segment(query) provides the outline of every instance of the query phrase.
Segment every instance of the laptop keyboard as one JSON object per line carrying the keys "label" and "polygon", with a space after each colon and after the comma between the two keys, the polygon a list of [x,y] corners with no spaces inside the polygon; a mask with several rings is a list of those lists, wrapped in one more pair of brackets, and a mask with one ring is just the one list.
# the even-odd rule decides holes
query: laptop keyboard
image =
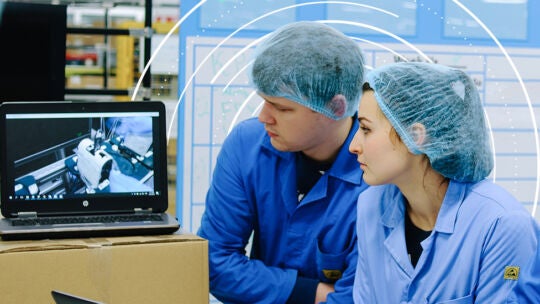
{"label": "laptop keyboard", "polygon": [[35,218],[13,219],[12,222],[13,226],[25,226],[44,225],[67,224],[75,224],[82,223],[80,224],[95,223],[109,223],[132,222],[162,221],[163,221],[162,216],[155,214],[141,214],[139,215],[111,215],[89,216],[65,217],[47,217]]}

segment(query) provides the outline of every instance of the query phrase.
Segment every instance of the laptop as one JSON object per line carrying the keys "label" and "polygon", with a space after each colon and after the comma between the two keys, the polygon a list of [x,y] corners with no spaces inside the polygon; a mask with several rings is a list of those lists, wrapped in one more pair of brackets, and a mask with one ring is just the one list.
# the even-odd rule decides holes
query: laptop
{"label": "laptop", "polygon": [[56,290],[54,290],[50,292],[56,304],[103,304],[105,303],[95,301],[85,298],[77,296],[67,293]]}
{"label": "laptop", "polygon": [[68,238],[163,234],[175,233],[180,227],[179,221],[167,213],[168,201],[166,119],[164,104],[159,101],[111,102],[5,102],[0,105],[0,201],[2,217],[0,221],[0,236],[5,240]]}

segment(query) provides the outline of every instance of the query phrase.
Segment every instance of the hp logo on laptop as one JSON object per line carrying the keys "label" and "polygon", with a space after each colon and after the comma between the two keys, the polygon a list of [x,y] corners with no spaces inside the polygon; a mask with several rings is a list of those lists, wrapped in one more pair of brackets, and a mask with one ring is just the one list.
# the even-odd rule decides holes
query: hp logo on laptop
{"label": "hp logo on laptop", "polygon": [[84,207],[88,207],[89,205],[89,204],[88,200],[84,200],[82,203],[82,204]]}

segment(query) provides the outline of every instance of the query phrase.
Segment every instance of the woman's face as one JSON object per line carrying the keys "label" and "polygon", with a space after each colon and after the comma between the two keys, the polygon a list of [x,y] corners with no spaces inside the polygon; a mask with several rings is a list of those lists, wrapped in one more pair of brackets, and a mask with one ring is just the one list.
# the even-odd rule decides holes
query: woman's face
{"label": "woman's face", "polygon": [[398,138],[390,123],[380,109],[374,95],[373,91],[369,90],[364,92],[358,110],[358,118],[360,125],[349,147],[349,151],[357,155],[357,160],[360,164],[360,168],[364,171],[363,176],[364,181],[370,185],[378,185],[391,183],[398,184],[401,180],[405,181],[411,168],[413,155],[409,152],[407,148]]}

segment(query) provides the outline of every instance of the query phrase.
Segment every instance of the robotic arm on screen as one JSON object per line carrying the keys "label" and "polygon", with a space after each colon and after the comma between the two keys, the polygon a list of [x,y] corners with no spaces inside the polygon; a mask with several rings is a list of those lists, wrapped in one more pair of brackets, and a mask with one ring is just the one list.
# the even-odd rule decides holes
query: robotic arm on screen
{"label": "robotic arm on screen", "polygon": [[[85,185],[87,192],[114,192],[137,191],[151,191],[152,188],[144,184],[153,176],[151,146],[153,137],[143,136],[145,133],[150,135],[151,119],[122,119],[114,118],[106,121],[102,118],[98,129],[92,131],[90,138],[83,139],[79,144],[73,160],[76,164],[76,171]],[[108,125],[108,131],[105,130]]]}
{"label": "robotic arm on screen", "polygon": [[94,143],[92,140],[87,138],[82,140],[79,144],[77,149],[76,156],[77,168],[83,181],[87,187],[87,189],[94,189],[99,192],[106,190],[110,183],[109,178],[112,167],[113,161],[112,157],[105,151],[101,149],[95,149]]}

